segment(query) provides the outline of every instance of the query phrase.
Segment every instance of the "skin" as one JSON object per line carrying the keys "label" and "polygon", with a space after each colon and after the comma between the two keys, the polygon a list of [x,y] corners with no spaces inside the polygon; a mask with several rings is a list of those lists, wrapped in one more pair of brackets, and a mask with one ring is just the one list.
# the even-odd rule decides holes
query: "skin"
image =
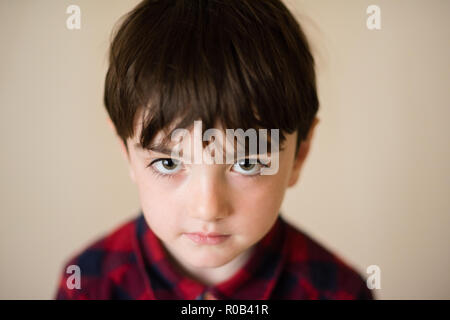
{"label": "skin", "polygon": [[[137,124],[135,136],[127,140],[128,149],[118,137],[122,152],[128,164],[131,179],[137,187],[142,210],[149,226],[160,240],[173,264],[178,271],[206,285],[213,285],[226,280],[238,271],[249,259],[256,243],[269,231],[276,221],[286,190],[297,183],[302,166],[308,154],[314,130],[320,119],[316,118],[306,140],[302,142],[298,154],[294,154],[297,133],[286,134],[286,139],[279,154],[279,169],[275,175],[245,175],[258,171],[258,165],[250,171],[245,171],[246,167],[241,167],[238,162],[234,164],[197,164],[169,163],[169,169],[160,162],[153,165],[154,170],[166,173],[173,173],[171,178],[156,176],[148,165],[153,160],[171,157],[136,147],[141,128]],[[214,232],[230,235],[225,241],[219,244],[196,244],[184,234],[194,232]],[[108,118],[110,126],[114,129],[113,125]],[[156,137],[157,142],[161,134]]]}

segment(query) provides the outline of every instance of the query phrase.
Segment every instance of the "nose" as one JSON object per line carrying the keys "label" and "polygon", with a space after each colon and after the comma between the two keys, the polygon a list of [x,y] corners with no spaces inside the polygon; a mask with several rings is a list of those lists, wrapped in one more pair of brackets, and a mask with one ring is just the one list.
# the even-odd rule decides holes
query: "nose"
{"label": "nose", "polygon": [[193,176],[188,187],[188,191],[189,200],[187,208],[188,213],[192,218],[210,222],[215,222],[224,218],[230,214],[231,210],[225,178],[221,172],[217,165],[201,165]]}

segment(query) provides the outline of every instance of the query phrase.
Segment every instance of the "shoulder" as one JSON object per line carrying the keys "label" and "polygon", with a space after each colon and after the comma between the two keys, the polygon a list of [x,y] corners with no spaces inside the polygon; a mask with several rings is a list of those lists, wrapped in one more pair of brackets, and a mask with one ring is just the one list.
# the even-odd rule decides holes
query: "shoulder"
{"label": "shoulder", "polygon": [[319,299],[373,299],[372,293],[367,287],[366,282],[356,268],[351,265],[307,233],[283,219],[285,225],[286,239],[286,266],[284,275],[292,279],[303,289],[292,294],[302,296],[298,298]]}
{"label": "shoulder", "polygon": [[[113,291],[121,292],[118,285],[124,273],[135,267],[136,263],[136,257],[134,247],[134,240],[137,217],[134,217],[107,233],[93,241],[71,256],[63,265],[62,275],[60,277],[56,295],[56,299],[110,299]],[[69,288],[68,282],[72,283],[72,288]],[[78,280],[78,288],[76,285]]]}

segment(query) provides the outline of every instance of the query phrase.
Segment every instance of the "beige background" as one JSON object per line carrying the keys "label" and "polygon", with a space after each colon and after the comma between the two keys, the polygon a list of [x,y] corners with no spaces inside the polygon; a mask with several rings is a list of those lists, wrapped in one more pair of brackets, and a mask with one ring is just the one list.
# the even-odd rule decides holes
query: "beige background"
{"label": "beige background", "polygon": [[[318,64],[321,121],[299,184],[287,193],[282,209],[286,218],[338,253],[364,275],[368,266],[374,264],[381,268],[381,289],[375,292],[378,299],[450,299],[449,201],[450,174],[449,125],[450,45],[450,1],[379,0],[375,1],[290,0],[289,4],[297,14],[313,44]],[[102,104],[103,84],[107,62],[106,55],[110,31],[115,21],[139,1],[111,0],[0,0],[0,126],[1,130],[0,189],[0,299],[52,299],[65,260],[77,250],[136,214],[139,207],[138,198],[113,134],[106,122],[106,113]],[[77,3],[82,9],[82,27],[78,32],[66,29],[66,7]],[[374,3],[381,7],[382,30],[372,32],[366,28],[366,7]]]}

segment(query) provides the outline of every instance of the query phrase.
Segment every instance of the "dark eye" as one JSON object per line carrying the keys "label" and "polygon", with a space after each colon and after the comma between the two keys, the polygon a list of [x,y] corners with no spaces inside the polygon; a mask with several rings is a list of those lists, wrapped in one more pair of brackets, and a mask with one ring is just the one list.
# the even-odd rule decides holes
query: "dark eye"
{"label": "dark eye", "polygon": [[249,159],[246,159],[242,160],[238,162],[241,168],[243,168],[243,169],[248,171],[249,170],[253,169],[256,165],[255,163],[250,163],[250,161]]}
{"label": "dark eye", "polygon": [[244,175],[251,176],[259,174],[260,172],[261,166],[265,166],[260,163],[258,159],[252,158],[245,158],[247,159],[242,159],[235,163],[233,167],[240,173]]}
{"label": "dark eye", "polygon": [[161,163],[164,168],[168,170],[172,170],[177,167],[176,166],[175,162],[171,159],[165,159],[161,160]]}
{"label": "dark eye", "polygon": [[159,173],[164,174],[172,174],[177,172],[182,168],[180,165],[181,162],[175,159],[167,158],[163,158],[165,159],[157,159],[151,162],[149,166],[150,166],[156,171]]}

